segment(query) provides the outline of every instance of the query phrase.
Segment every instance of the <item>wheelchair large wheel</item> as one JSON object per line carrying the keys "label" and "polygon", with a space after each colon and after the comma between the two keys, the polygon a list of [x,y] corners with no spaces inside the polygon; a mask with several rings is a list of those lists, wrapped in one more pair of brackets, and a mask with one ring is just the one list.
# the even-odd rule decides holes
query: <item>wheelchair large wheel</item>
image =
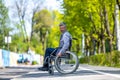
{"label": "wheelchair large wheel", "polygon": [[76,71],[79,65],[78,57],[72,52],[68,51],[66,51],[65,55],[64,55],[60,57],[56,57],[55,62],[55,67],[58,72],[62,74],[68,74],[72,73]]}

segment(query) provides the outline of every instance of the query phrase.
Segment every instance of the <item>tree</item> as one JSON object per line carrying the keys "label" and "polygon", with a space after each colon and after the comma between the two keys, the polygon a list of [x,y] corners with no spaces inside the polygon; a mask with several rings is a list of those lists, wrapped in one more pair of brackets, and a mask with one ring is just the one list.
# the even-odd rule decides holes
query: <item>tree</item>
{"label": "tree", "polygon": [[[33,32],[34,30],[33,35],[33,36],[37,35],[36,36],[37,41],[38,39],[39,41],[42,45],[42,49],[40,50],[45,51],[46,45],[47,33],[48,35],[49,30],[52,25],[53,21],[51,14],[49,11],[44,9],[44,10],[39,11],[35,13],[34,17],[33,21],[34,19]],[[35,38],[33,39],[34,41]]]}
{"label": "tree", "polygon": [[10,31],[13,29],[11,27],[10,29],[9,23],[8,10],[4,4],[3,0],[0,0],[0,40],[1,44],[0,42],[0,48],[3,48],[5,45],[5,41],[4,40],[5,36],[8,36]]}
{"label": "tree", "polygon": [[[41,9],[42,3],[45,1],[43,0],[26,0],[28,1],[24,0],[14,0],[12,4],[9,8],[9,10],[11,14],[10,18],[11,17],[12,17],[11,22],[12,26],[13,24],[14,30],[12,37],[14,38],[12,38],[13,42],[12,41],[11,48],[12,46],[11,50],[17,52],[26,52],[28,47],[32,46],[31,45],[29,41],[31,40],[28,32],[26,31],[30,31],[32,28],[31,35],[33,31],[33,26],[34,22],[33,19],[34,15],[37,11]],[[31,43],[34,45],[35,45],[35,43]]]}
{"label": "tree", "polygon": [[59,25],[61,21],[62,23],[62,20],[63,14],[62,14],[56,10],[52,12],[53,24],[49,31],[49,33],[47,43],[47,47],[53,47],[54,48],[59,46],[59,42],[60,36]]}
{"label": "tree", "polygon": [[9,7],[9,8],[12,12],[11,11],[13,18],[14,16],[15,20],[13,20],[12,24],[16,24],[14,25],[21,34],[22,36],[23,34],[24,40],[24,41],[28,42],[30,36],[29,36],[27,28],[29,28],[29,30],[31,30],[33,22],[32,19],[33,21],[33,16],[36,11],[39,10],[40,10],[41,7],[43,2],[45,1],[43,0],[26,0],[28,1],[24,0],[14,0],[12,4],[14,4]]}
{"label": "tree", "polygon": [[85,35],[85,48],[86,54],[94,55],[96,51],[98,53],[102,53],[111,52],[114,48],[115,50],[114,41],[115,43],[114,34],[114,18],[113,16],[116,2],[114,0],[108,1],[110,0],[91,0],[93,1],[85,0],[86,1],[81,0],[75,1],[77,0],[71,1],[73,0],[64,0],[63,5],[64,10],[64,14],[65,16],[63,17],[64,21],[68,24],[69,28],[73,34],[74,35],[79,38],[79,41],[81,41],[80,36],[81,35],[84,33]]}
{"label": "tree", "polygon": [[28,36],[27,37],[27,33],[25,23],[25,17],[27,9],[28,1],[24,0],[16,0],[15,3],[17,11],[17,14],[19,19],[19,23],[24,36],[25,40],[26,40]]}
{"label": "tree", "polygon": [[114,15],[115,20],[114,18],[115,27],[116,31],[115,29],[116,33],[116,42],[117,50],[120,51],[120,33],[119,20],[119,14],[118,5],[116,3]]}
{"label": "tree", "polygon": [[34,20],[34,16],[36,12],[40,10],[40,8],[43,3],[43,1],[37,2],[39,1],[33,1],[34,4],[37,3],[36,6],[35,4],[31,13],[32,15],[31,21],[30,19],[31,23],[31,28],[30,41],[32,40],[34,30],[33,29],[35,21]]}

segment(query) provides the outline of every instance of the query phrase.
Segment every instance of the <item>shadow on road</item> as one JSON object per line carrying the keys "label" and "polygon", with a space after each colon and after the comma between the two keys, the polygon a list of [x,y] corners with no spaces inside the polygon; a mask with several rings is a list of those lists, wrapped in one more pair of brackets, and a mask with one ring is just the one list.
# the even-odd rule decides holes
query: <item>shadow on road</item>
{"label": "shadow on road", "polygon": [[[54,73],[54,75],[49,75],[48,72],[41,71],[35,70],[37,71],[34,71],[38,73],[34,73],[26,74],[19,77],[22,78],[32,78],[45,77],[61,77],[74,76],[84,76],[97,75],[103,75],[95,72],[93,72],[86,70],[78,70],[74,73],[70,74],[66,74],[65,76],[65,74],[61,74],[57,72]],[[108,73],[116,74],[120,74],[120,71],[118,70],[96,70],[98,71]]]}
{"label": "shadow on road", "polygon": [[74,76],[82,76],[86,75],[84,76],[89,75],[97,75],[99,73],[96,73],[84,70],[82,70],[78,71],[80,70],[76,71],[77,72],[70,74],[68,74],[64,75],[66,74],[61,74],[57,72],[54,73],[54,75],[49,75],[47,71],[46,72],[40,71],[35,71],[38,73],[34,73],[26,74],[19,77],[21,78],[31,78],[44,77],[61,77]]}

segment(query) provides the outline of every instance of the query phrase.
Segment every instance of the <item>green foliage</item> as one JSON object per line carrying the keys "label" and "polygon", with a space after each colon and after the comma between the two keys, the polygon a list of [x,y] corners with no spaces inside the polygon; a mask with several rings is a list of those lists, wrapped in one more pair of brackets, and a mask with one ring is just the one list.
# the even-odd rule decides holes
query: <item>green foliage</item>
{"label": "green foliage", "polygon": [[22,35],[18,33],[15,34],[11,36],[12,38],[12,43],[10,45],[10,49],[11,51],[20,53],[27,52],[29,44],[30,43],[25,42],[23,35]]}
{"label": "green foliage", "polygon": [[[58,27],[52,27],[50,31],[50,33],[48,37],[48,44],[47,42],[49,48],[50,47],[54,47],[52,48],[57,47],[58,47],[59,43],[59,40],[60,36],[59,38],[60,34],[59,35],[60,31],[57,30],[59,30]],[[59,33],[58,34],[58,32],[59,32]]]}
{"label": "green foliage", "polygon": [[105,66],[119,67],[120,67],[120,52],[116,51],[111,52],[113,53],[101,54],[99,54],[91,56],[88,57],[88,56],[81,58],[80,59],[80,63],[86,63],[94,65]]}
{"label": "green foliage", "polygon": [[18,31],[12,35],[12,43],[10,45],[10,50],[14,52],[21,53],[23,53],[27,52],[28,48],[28,47],[32,47],[34,51],[38,54],[44,55],[44,52],[45,48],[50,47],[58,47],[59,43],[58,45],[59,41],[60,33],[58,25],[61,21],[61,19],[62,15],[57,11],[53,11],[51,14],[48,10],[43,10],[36,12],[34,16],[33,34],[30,42],[29,39],[27,40],[26,41],[23,35],[24,34],[21,28],[21,25],[17,24],[16,26]]}
{"label": "green foliage", "polygon": [[36,45],[35,50],[37,54],[44,55],[44,51],[43,50],[42,51],[43,47],[41,43],[37,44]]}
{"label": "green foliage", "polygon": [[87,63],[85,64],[89,63],[89,57],[87,56],[85,57],[81,57],[80,60],[81,65],[83,63]]}
{"label": "green foliage", "polygon": [[[38,12],[35,13],[34,17],[33,21],[34,19],[34,23],[33,28],[34,33],[32,37],[33,39],[32,38],[32,41],[31,42],[35,45],[37,46],[33,46],[37,49],[34,49],[38,52],[37,53],[43,54],[43,53],[45,50],[46,46],[46,43],[47,39],[46,41],[48,34],[48,33],[52,24],[53,20],[52,19],[51,14],[48,10],[44,9],[45,10],[42,10]],[[37,41],[38,42],[35,42],[35,38]],[[34,36],[36,37],[33,38],[33,36]],[[38,45],[39,43],[39,47]]]}
{"label": "green foliage", "polygon": [[8,36],[10,31],[12,31],[12,29],[9,24],[8,10],[5,5],[4,6],[3,0],[0,0],[0,48],[1,48],[5,47],[3,48],[7,49],[7,45],[5,43],[5,36]]}
{"label": "green foliage", "polygon": [[[86,44],[85,46],[87,50],[88,48],[90,52],[91,51],[96,47],[92,46],[96,44],[92,42],[94,41],[92,40],[96,41],[97,47],[96,49],[98,53],[102,52],[105,52],[103,48],[98,46],[105,46],[108,52],[109,51],[113,49],[110,47],[115,47],[113,46],[115,43],[117,41],[112,38],[114,37],[115,39],[114,32],[114,26],[115,22],[113,16],[115,8],[116,3],[115,0],[84,0],[63,0],[63,4],[62,5],[64,9],[64,14],[63,19],[68,25],[68,29],[74,37],[80,38],[79,39],[80,42],[81,40],[81,39],[80,35],[84,33],[85,35],[85,40]],[[111,39],[112,41],[112,45],[110,45],[110,41]],[[103,44],[107,43],[108,45],[106,46]],[[102,43],[102,41],[106,41],[105,42],[106,43]],[[105,12],[105,8],[106,10],[106,15]],[[107,42],[106,40],[110,39]],[[99,50],[103,50],[101,51],[99,52]],[[108,36],[112,35],[111,36],[111,37]],[[99,49],[100,48],[102,49]]]}
{"label": "green foliage", "polygon": [[[55,11],[51,12],[45,9],[39,11],[38,12],[37,10],[33,16],[33,28],[32,32],[33,34],[31,39],[29,42],[29,38],[27,39],[25,35],[26,35],[23,28],[25,23],[25,21],[24,20],[20,20],[20,22],[16,23],[14,27],[15,27],[15,32],[12,33],[15,33],[11,35],[12,39],[12,43],[10,45],[10,50],[14,52],[21,53],[27,52],[28,48],[29,47],[33,47],[36,53],[43,55],[44,55],[44,52],[47,47],[58,47],[59,43],[60,34],[59,27],[58,28],[59,23],[63,21],[62,18],[63,18],[63,14],[61,14],[57,11]],[[2,3],[2,0],[1,0],[0,7],[1,10],[0,13],[2,16],[2,17],[7,18],[3,21],[5,24],[2,23],[2,26],[4,26],[4,27],[0,27],[0,33],[2,33],[4,34],[2,35],[0,35],[0,42],[3,42],[3,43],[0,43],[0,47],[3,47],[3,45],[8,46],[4,44],[3,39],[4,38],[3,36],[8,34],[11,29],[7,29],[10,28],[6,26],[6,28],[4,25],[8,22],[4,22],[7,21],[8,14],[7,16],[8,11],[7,9]],[[79,28],[75,27],[76,28],[73,28],[75,32],[79,31]],[[67,29],[75,36],[71,29],[69,28]],[[0,18],[0,22],[1,20],[2,19],[4,18]],[[17,15],[16,12],[15,15]],[[6,32],[4,33],[2,32]],[[1,6],[2,5],[2,8]],[[20,8],[20,5],[19,6]]]}
{"label": "green foliage", "polygon": [[32,61],[32,65],[34,65],[38,64],[37,61]]}
{"label": "green foliage", "polygon": [[120,52],[116,51],[115,50],[115,54],[114,52],[111,54],[112,58],[112,65],[115,66],[120,66]]}
{"label": "green foliage", "polygon": [[48,30],[48,29],[52,24],[53,21],[50,13],[48,10],[44,9],[45,10],[42,10],[38,12],[35,13],[34,18],[34,23],[35,21],[34,28],[33,27],[34,31],[38,32],[40,29],[40,28],[44,29],[42,31],[45,35],[46,30]]}

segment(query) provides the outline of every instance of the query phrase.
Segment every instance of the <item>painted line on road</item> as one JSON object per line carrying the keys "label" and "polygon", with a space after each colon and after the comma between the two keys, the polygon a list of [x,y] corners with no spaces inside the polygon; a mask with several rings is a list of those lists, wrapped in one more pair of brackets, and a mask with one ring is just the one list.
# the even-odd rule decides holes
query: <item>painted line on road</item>
{"label": "painted line on road", "polygon": [[106,75],[117,78],[120,78],[120,75],[112,74],[103,72],[90,69],[81,67],[79,67],[80,69],[89,71],[101,74]]}

